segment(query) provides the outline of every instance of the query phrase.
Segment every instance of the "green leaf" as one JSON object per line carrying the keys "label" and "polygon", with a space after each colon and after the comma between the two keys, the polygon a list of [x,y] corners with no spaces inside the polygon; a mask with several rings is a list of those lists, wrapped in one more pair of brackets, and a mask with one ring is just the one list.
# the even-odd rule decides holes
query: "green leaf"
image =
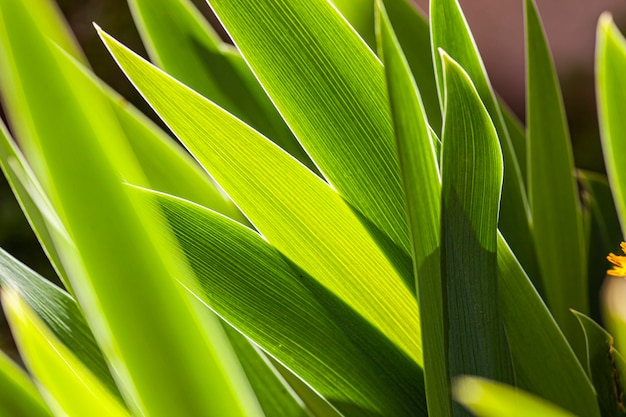
{"label": "green leaf", "polygon": [[292,372],[288,370],[276,360],[272,360],[272,362],[278,371],[289,385],[293,389],[308,408],[313,415],[317,417],[345,417],[323,397],[298,377]]}
{"label": "green leaf", "polygon": [[3,352],[0,350],[0,415],[16,417],[47,417],[52,416],[50,412],[33,383],[27,374]]}
{"label": "green leaf", "polygon": [[[524,267],[529,271],[538,270],[536,266],[537,260],[530,226],[531,222],[524,182],[509,134],[506,128],[499,104],[494,93],[475,43],[457,0],[431,0],[430,5],[430,20],[431,40],[440,99],[444,94],[442,65],[438,52],[438,48],[445,50],[453,59],[461,65],[468,74],[474,85],[495,126],[501,146],[504,160],[504,175],[499,222],[499,227]],[[535,281],[540,277],[531,277]]]}
{"label": "green leaf", "polygon": [[430,136],[424,108],[418,90],[382,2],[378,2],[378,26],[380,55],[384,62],[391,109],[395,130],[411,230],[414,264],[418,290],[424,354],[424,370],[429,413],[440,416],[451,415],[449,381],[446,351],[442,347],[446,346],[446,330],[444,326],[444,293],[441,270],[440,246],[441,242],[441,185],[434,140]]}
{"label": "green leaf", "polygon": [[36,172],[72,239],[71,244],[54,239],[81,307],[113,369],[124,396],[134,413],[155,415],[221,415],[244,416],[260,414],[260,409],[245,386],[234,386],[202,326],[201,319],[177,280],[189,279],[185,266],[162,251],[160,242],[168,237],[159,223],[145,219],[144,206],[128,195],[117,168],[124,165],[124,180],[141,180],[142,176],[107,101],[94,92],[92,83],[57,46],[51,44],[30,12],[40,1],[18,2],[2,0],[0,4],[0,40],[4,74],[2,90],[11,89],[5,100],[8,108],[17,108],[22,112],[9,115],[25,128],[19,131],[18,140],[28,143],[38,158]]}
{"label": "green leaf", "polygon": [[390,23],[394,30],[398,42],[411,70],[413,77],[419,89],[423,105],[430,125],[438,135],[441,131],[442,117],[436,83],[433,60],[430,51],[430,33],[427,19],[423,16],[409,0],[383,0]]}
{"label": "green leaf", "polygon": [[231,327],[224,326],[236,354],[266,416],[305,417],[312,417],[305,405],[282,377],[264,353]]}
{"label": "green leaf", "polygon": [[[410,278],[410,267],[402,257],[390,252],[394,246],[383,246],[384,253],[361,220],[332,188],[265,138],[221,109],[152,66],[102,31],[103,40],[126,74],[162,118],[231,197],[264,237],[288,258],[352,308],[387,337],[417,363],[421,365],[422,358],[418,308],[415,296],[405,284]],[[294,190],[298,190],[298,199],[293,198]]]}
{"label": "green leaf", "polygon": [[442,195],[441,229],[443,269],[447,298],[448,352],[450,377],[466,374],[479,375],[507,382],[513,380],[512,369],[508,348],[500,313],[497,266],[497,223],[502,181],[502,156],[494,126],[468,75],[458,64],[442,51],[445,88],[446,93],[441,157]]}
{"label": "green leaf", "polygon": [[569,344],[549,311],[504,239],[499,234],[498,243],[498,270],[501,310],[512,357],[517,386],[558,405],[576,414],[599,417],[600,415],[593,386]]}
{"label": "green leaf", "polygon": [[511,143],[515,152],[520,170],[521,177],[522,179],[527,178],[527,144],[525,128],[515,114],[501,101],[500,105],[505,125],[511,139]]}
{"label": "green leaf", "polygon": [[230,45],[222,41],[189,0],[167,0],[159,2],[159,7],[154,7],[153,2],[146,0],[133,0],[128,2],[136,24],[148,51],[154,62],[175,78],[181,81],[259,131],[294,156],[312,168],[312,163],[295,138],[239,53]]}
{"label": "green leaf", "polygon": [[375,25],[374,0],[331,0],[335,6],[372,50],[375,50],[376,44]]}
{"label": "green leaf", "polygon": [[405,416],[426,415],[421,368],[348,306],[274,249],[261,235],[239,224],[204,208],[176,198],[146,190],[133,188],[145,198],[156,198],[199,280],[199,291],[193,293],[224,319],[301,378],[346,416],[381,415]]}
{"label": "green leaf", "polygon": [[219,212],[245,224],[248,223],[246,219],[218,185],[213,182],[200,165],[169,136],[132,105],[126,102],[106,86],[99,84],[115,113],[127,140],[132,149],[151,188],[192,201]]}
{"label": "green leaf", "polygon": [[[584,341],[578,325],[568,309],[573,308],[584,313],[589,311],[586,275],[587,271],[586,251],[581,210],[576,181],[572,149],[559,86],[554,66],[536,7],[532,0],[525,0],[527,62],[528,190],[537,253],[542,276],[545,299],[557,322],[563,330],[575,351],[582,357],[584,350]],[[567,262],[562,261],[563,252],[568,254]]]}
{"label": "green leaf", "polygon": [[[588,294],[599,294],[607,270],[606,257],[608,253],[619,251],[619,243],[622,239],[620,225],[609,183],[605,175],[587,171],[578,170],[578,179],[582,189],[583,205],[589,218],[587,251],[588,249]],[[599,297],[590,297],[590,316],[597,320],[601,318],[599,302]]]}
{"label": "green leaf", "polygon": [[96,342],[91,331],[74,299],[65,292],[34,272],[0,249],[0,283],[2,287],[10,289],[18,294],[39,316],[58,339],[73,352],[76,357],[116,396],[120,395],[115,383],[110,373],[101,351]]}
{"label": "green leaf", "polygon": [[623,405],[621,396],[623,395],[622,389],[623,385],[616,366],[614,343],[613,337],[595,322],[584,314],[572,310],[572,312],[578,320],[584,333],[586,342],[587,362],[587,371],[593,382],[598,398],[598,403],[601,410],[602,416],[622,416],[626,415],[626,410]]}
{"label": "green leaf", "polygon": [[48,198],[17,145],[11,137],[4,123],[0,119],[0,166],[20,206],[52,265],[66,288],[71,291],[71,287],[67,277],[67,273],[63,267],[59,253],[54,244],[52,235],[56,234],[58,239],[71,240]]}
{"label": "green leaf", "polygon": [[577,414],[572,414],[544,400],[510,386],[476,377],[464,377],[457,380],[454,387],[455,398],[475,415],[481,417],[524,417],[528,416],[555,417],[575,417]]}
{"label": "green leaf", "polygon": [[230,34],[236,45],[296,136],[330,184],[358,211],[409,254],[410,244],[392,124],[387,102],[384,72],[381,62],[328,0],[295,1],[257,0],[210,0],[210,4]]}
{"label": "green leaf", "polygon": [[2,304],[21,355],[29,369],[42,387],[42,394],[56,415],[78,416],[129,416],[128,412],[108,390],[53,334],[38,316],[16,292],[9,288],[2,292]]}
{"label": "green leaf", "polygon": [[597,32],[596,59],[596,83],[598,94],[598,108],[600,129],[605,163],[610,184],[622,228],[622,236],[626,236],[626,171],[623,167],[623,156],[626,152],[626,120],[623,116],[623,110],[626,99],[626,80],[624,76],[626,69],[626,40],[614,23],[609,14],[603,14],[599,20]]}

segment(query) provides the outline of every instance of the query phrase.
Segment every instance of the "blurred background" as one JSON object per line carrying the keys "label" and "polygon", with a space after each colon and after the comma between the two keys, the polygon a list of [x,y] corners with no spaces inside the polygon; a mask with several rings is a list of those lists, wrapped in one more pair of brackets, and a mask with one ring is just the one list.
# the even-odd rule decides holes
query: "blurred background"
{"label": "blurred background", "polygon": [[[593,68],[595,28],[599,15],[605,11],[611,11],[616,22],[623,30],[626,26],[626,0],[536,0],[547,31],[563,91],[577,167],[599,172],[604,171],[597,127],[594,94]],[[523,8],[523,0],[460,0],[481,52],[494,87],[518,116],[524,121],[525,102]],[[103,46],[92,25],[94,21],[119,40],[141,55],[146,56],[125,0],[57,0],[59,5],[98,76],[146,113],[152,115],[151,111],[124,77]],[[0,246],[44,276],[54,280],[54,274],[18,206],[4,178],[0,174]],[[0,311],[0,350],[12,351],[13,347]],[[214,25],[219,25],[204,0],[192,0]],[[428,0],[413,0],[423,12],[428,9]],[[227,40],[223,29],[218,32]]]}

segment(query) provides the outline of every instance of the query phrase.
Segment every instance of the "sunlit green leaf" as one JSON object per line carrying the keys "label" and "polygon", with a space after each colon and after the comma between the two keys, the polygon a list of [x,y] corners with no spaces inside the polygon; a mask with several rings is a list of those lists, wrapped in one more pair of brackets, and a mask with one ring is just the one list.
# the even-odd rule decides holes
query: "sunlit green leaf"
{"label": "sunlit green leaf", "polygon": [[159,2],[159,7],[154,7],[154,3],[148,0],[130,0],[129,5],[145,45],[153,61],[171,75],[200,93],[271,139],[288,152],[311,167],[312,163],[295,138],[239,53],[230,45],[222,41],[189,0],[166,0]]}
{"label": "sunlit green leaf", "polygon": [[596,83],[598,94],[598,109],[602,144],[608,177],[622,228],[622,236],[626,236],[626,171],[623,166],[623,157],[626,153],[626,119],[623,115],[623,110],[626,99],[626,78],[624,74],[626,70],[626,40],[614,23],[610,15],[604,14],[600,19],[597,31],[596,60]]}
{"label": "sunlit green leaf", "polygon": [[369,45],[372,50],[375,50],[376,39],[375,34],[375,25],[374,0],[330,0],[351,25],[359,34],[364,41]]}
{"label": "sunlit green leaf", "polygon": [[575,417],[577,414],[572,414],[552,404],[530,394],[506,385],[480,378],[472,377],[463,377],[456,381],[454,389],[456,399],[478,417],[524,417],[528,416],[553,417]]}
{"label": "sunlit green leaf", "polygon": [[425,415],[422,370],[347,305],[284,257],[257,233],[220,215],[188,202],[146,190],[136,189],[144,197],[157,198],[199,281],[200,291],[195,294],[228,322],[247,336],[284,365],[302,378],[346,416],[356,417],[376,412],[386,415],[402,416]]}
{"label": "sunlit green leaf", "polygon": [[[575,176],[573,156],[558,80],[538,13],[533,0],[525,0],[527,64],[527,101],[528,191],[537,253],[542,276],[545,299],[554,316],[575,350],[580,356],[584,351],[584,340],[578,324],[568,309],[573,308],[586,314],[589,310],[587,284],[586,247],[584,241],[582,216]],[[562,253],[568,253],[568,262],[562,262]]]}
{"label": "sunlit green leaf", "polygon": [[266,416],[303,417],[308,417],[312,416],[303,402],[278,372],[274,366],[261,350],[251,343],[234,329],[226,326],[225,330],[229,336],[233,347],[244,370],[247,378],[257,397]]}
{"label": "sunlit green leaf", "polygon": [[[125,72],[144,96],[203,165],[215,178],[265,238],[288,258],[332,293],[345,302],[391,340],[418,364],[422,363],[418,308],[415,296],[405,283],[409,281],[410,267],[402,257],[392,252],[393,246],[384,246],[384,236],[370,236],[371,231],[331,187],[269,141],[215,105],[179,83],[146,62],[102,31],[101,36]],[[298,190],[298,198],[294,198],[294,190]]]}
{"label": "sunlit green leaf", "polygon": [[330,184],[369,221],[390,237],[394,243],[409,252],[410,244],[392,124],[387,101],[383,66],[374,54],[328,0],[290,1],[262,0],[210,0],[210,5],[226,28],[249,65],[295,134]]}
{"label": "sunlit green leaf", "polygon": [[[0,4],[0,37],[3,68],[2,89],[7,107],[20,110],[9,114],[12,124],[22,127],[17,132],[18,140],[37,154],[34,170],[71,237],[71,242],[60,241],[53,236],[74,291],[83,311],[111,365],[125,399],[133,411],[155,415],[220,415],[245,416],[258,414],[259,409],[244,386],[234,387],[209,340],[189,299],[176,280],[188,277],[183,265],[161,251],[159,242],[166,238],[160,225],[143,215],[144,207],[127,194],[121,179],[140,181],[143,175],[135,161],[108,103],[93,91],[92,83],[47,36],[38,24],[37,15],[29,13],[40,1],[18,2],[3,0]],[[123,178],[117,169],[123,165]],[[162,381],[178,381],[163,385]]]}
{"label": "sunlit green leaf", "polygon": [[30,378],[22,368],[11,360],[4,352],[0,351],[0,415],[4,416],[21,417],[47,417],[52,416],[50,412]]}
{"label": "sunlit green leaf", "polygon": [[120,395],[99,348],[78,306],[71,296],[25,266],[5,252],[0,248],[0,283],[3,288],[9,288],[14,291],[39,315],[46,325],[63,344],[68,347],[79,360],[115,395]]}
{"label": "sunlit green leaf", "polygon": [[56,234],[58,239],[64,239],[69,240],[67,233],[58,216],[19,148],[10,135],[4,123],[0,119],[0,167],[8,181],[14,194],[49,260],[66,288],[71,289],[66,272],[62,264],[60,256],[54,244],[52,235]]}
{"label": "sunlit green leaf", "polygon": [[438,96],[432,56],[430,52],[431,43],[428,21],[416,8],[410,0],[383,0],[391,24],[394,29],[397,40],[405,56],[419,90],[423,105],[430,125],[438,134],[441,132],[442,122],[441,109]]}
{"label": "sunlit green leaf", "polygon": [[418,90],[382,2],[378,2],[378,26],[380,55],[385,65],[387,84],[406,198],[413,245],[414,269],[417,281],[422,331],[422,340],[424,352],[424,371],[429,412],[440,416],[451,415],[449,381],[446,350],[441,347],[446,345],[444,322],[444,293],[442,280],[440,251],[441,239],[441,184],[434,141],[430,136],[424,108]]}
{"label": "sunlit green leaf", "polygon": [[42,394],[55,414],[79,417],[87,415],[108,417],[129,416],[125,408],[75,356],[53,334],[36,314],[18,294],[9,287],[2,292],[2,304],[21,354],[30,370],[41,385]]}

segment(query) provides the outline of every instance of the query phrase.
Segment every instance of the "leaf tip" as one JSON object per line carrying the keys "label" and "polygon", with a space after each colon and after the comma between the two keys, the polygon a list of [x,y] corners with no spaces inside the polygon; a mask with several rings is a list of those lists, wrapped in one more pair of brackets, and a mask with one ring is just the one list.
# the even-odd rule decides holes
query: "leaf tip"
{"label": "leaf tip", "polygon": [[600,16],[598,22],[598,29],[604,31],[608,31],[613,24],[613,19],[612,14],[608,11],[604,11]]}

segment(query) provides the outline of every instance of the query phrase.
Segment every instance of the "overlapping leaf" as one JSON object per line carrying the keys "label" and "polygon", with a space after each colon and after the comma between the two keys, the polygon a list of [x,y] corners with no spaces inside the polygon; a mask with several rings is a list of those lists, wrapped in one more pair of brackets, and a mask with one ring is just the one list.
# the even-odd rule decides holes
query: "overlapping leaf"
{"label": "overlapping leaf", "polygon": [[59,341],[69,348],[78,359],[114,394],[119,396],[119,393],[102,354],[76,302],[66,293],[19,262],[0,248],[0,283],[3,289],[9,288],[20,296],[41,318]]}
{"label": "overlapping leaf", "polygon": [[383,68],[379,60],[339,13],[327,0],[294,1],[276,0],[213,0],[209,2],[236,45],[296,136],[330,184],[358,211],[408,253],[410,246],[392,124],[387,103]]}
{"label": "overlapping leaf", "polygon": [[503,237],[498,235],[498,271],[500,298],[503,319],[512,356],[517,386],[545,399],[576,414],[598,417],[600,415],[593,386],[580,363],[548,309],[528,278]]}
{"label": "overlapping leaf", "polygon": [[[40,5],[41,0],[29,0],[28,4],[10,1],[0,1],[0,37],[3,67],[2,89],[13,125],[19,126],[18,137],[36,157],[30,161],[71,237],[71,243],[55,241],[73,288],[101,346],[113,365],[122,390],[132,409],[157,415],[196,414],[203,415],[220,414],[239,415],[256,414],[253,402],[239,402],[240,396],[246,398],[245,387],[234,388],[218,362],[188,298],[173,277],[185,278],[185,270],[169,256],[160,252],[158,241],[163,238],[162,228],[156,223],[145,219],[142,206],[131,198],[123,187],[117,168],[124,164],[124,178],[130,181],[141,179],[142,174],[123,140],[123,135],[107,102],[92,92],[92,84],[58,47],[48,41],[37,19],[55,19],[51,16],[29,13]],[[213,391],[218,401],[206,397],[207,390]],[[161,384],[162,380],[177,380],[178,384]]]}
{"label": "overlapping leaf", "polygon": [[0,120],[0,166],[13,192],[41,245],[56,272],[67,289],[72,290],[68,279],[67,274],[62,264],[59,252],[55,246],[52,236],[56,234],[58,239],[70,240],[67,233],[51,204],[49,200],[17,145],[11,137],[4,123]]}
{"label": "overlapping leaf", "polygon": [[[393,245],[379,247],[384,241],[384,236],[371,237],[371,231],[332,188],[268,140],[221,109],[144,61],[105,33],[101,32],[104,41],[127,75],[157,112],[238,205],[254,225],[270,243],[322,285],[345,302],[391,340],[418,364],[422,363],[418,308],[415,297],[405,283],[411,281],[410,266],[402,256],[391,252]],[[293,191],[298,190],[296,199]]]}
{"label": "overlapping leaf", "polygon": [[425,415],[422,374],[421,368],[381,335],[382,334],[306,273],[284,258],[257,233],[213,212],[176,198],[142,189],[136,189],[145,197],[157,198],[199,281],[201,292],[195,294],[228,322],[245,334],[267,352],[302,378],[336,407],[346,416],[360,416],[369,413],[400,416]]}
{"label": "overlapping leaf", "polygon": [[614,340],[612,336],[590,318],[579,312],[572,311],[584,331],[587,357],[586,365],[588,373],[593,382],[598,398],[598,403],[603,416],[625,416],[626,412],[622,401],[623,391],[623,384],[621,375],[617,368],[617,362],[623,362],[623,358],[614,347]]}
{"label": "overlapping leaf", "polygon": [[427,19],[423,16],[409,0],[384,0],[383,2],[390,22],[395,31],[398,42],[404,54],[420,92],[420,96],[430,125],[437,133],[441,133],[442,121],[441,108],[439,103],[433,61],[430,52],[430,33]]}
{"label": "overlapping leaf", "polygon": [[441,214],[443,271],[447,298],[449,372],[451,377],[464,374],[479,375],[505,382],[511,382],[513,378],[509,352],[500,313],[497,266],[497,222],[502,183],[502,155],[494,126],[467,73],[446,52],[441,51],[444,71],[445,103],[441,164],[442,178],[442,210]]}
{"label": "overlapping leaf", "polygon": [[50,411],[44,402],[32,381],[23,369],[9,358],[4,352],[0,351],[0,415],[19,417],[51,417]]}
{"label": "overlapping leaf", "polygon": [[[558,80],[537,10],[532,0],[526,0],[527,96],[528,191],[537,253],[542,277],[545,299],[555,318],[577,352],[582,355],[584,343],[580,329],[569,309],[573,308],[584,313],[589,311],[587,284],[586,250],[581,210],[575,177],[573,155]],[[563,253],[568,253],[568,262],[563,262],[561,258]]]}
{"label": "overlapping leaf", "polygon": [[446,350],[446,330],[444,326],[445,308],[440,252],[441,238],[441,184],[434,140],[430,135],[424,107],[408,64],[403,54],[384,6],[379,1],[378,10],[379,53],[384,62],[390,103],[407,203],[413,248],[414,268],[418,290],[424,354],[424,367],[426,390],[429,412],[440,416],[451,415],[450,404],[449,380]]}
{"label": "overlapping leaf", "polygon": [[55,415],[80,416],[89,415],[106,417],[110,416],[117,417],[130,416],[125,408],[108,390],[52,333],[38,316],[18,294],[9,287],[2,294],[2,304],[20,352],[30,371],[41,385],[42,394]]}
{"label": "overlapping leaf", "polygon": [[[432,50],[440,99],[444,96],[442,66],[438,51],[438,47],[444,50],[467,71],[495,126],[502,149],[504,162],[504,177],[499,222],[499,228],[510,243],[512,248],[528,272],[538,270],[533,238],[530,227],[531,221],[524,183],[520,173],[519,163],[501,113],[501,107],[498,103],[488,78],[480,55],[457,0],[431,0],[430,5],[430,23]],[[533,277],[534,281],[540,277]]]}
{"label": "overlapping leaf", "polygon": [[154,62],[170,74],[259,131],[272,140],[292,155],[311,167],[313,165],[240,55],[232,46],[222,41],[200,14],[189,0],[171,0],[161,1],[155,8],[153,2],[144,0],[130,0],[129,4],[136,24],[148,51]]}

